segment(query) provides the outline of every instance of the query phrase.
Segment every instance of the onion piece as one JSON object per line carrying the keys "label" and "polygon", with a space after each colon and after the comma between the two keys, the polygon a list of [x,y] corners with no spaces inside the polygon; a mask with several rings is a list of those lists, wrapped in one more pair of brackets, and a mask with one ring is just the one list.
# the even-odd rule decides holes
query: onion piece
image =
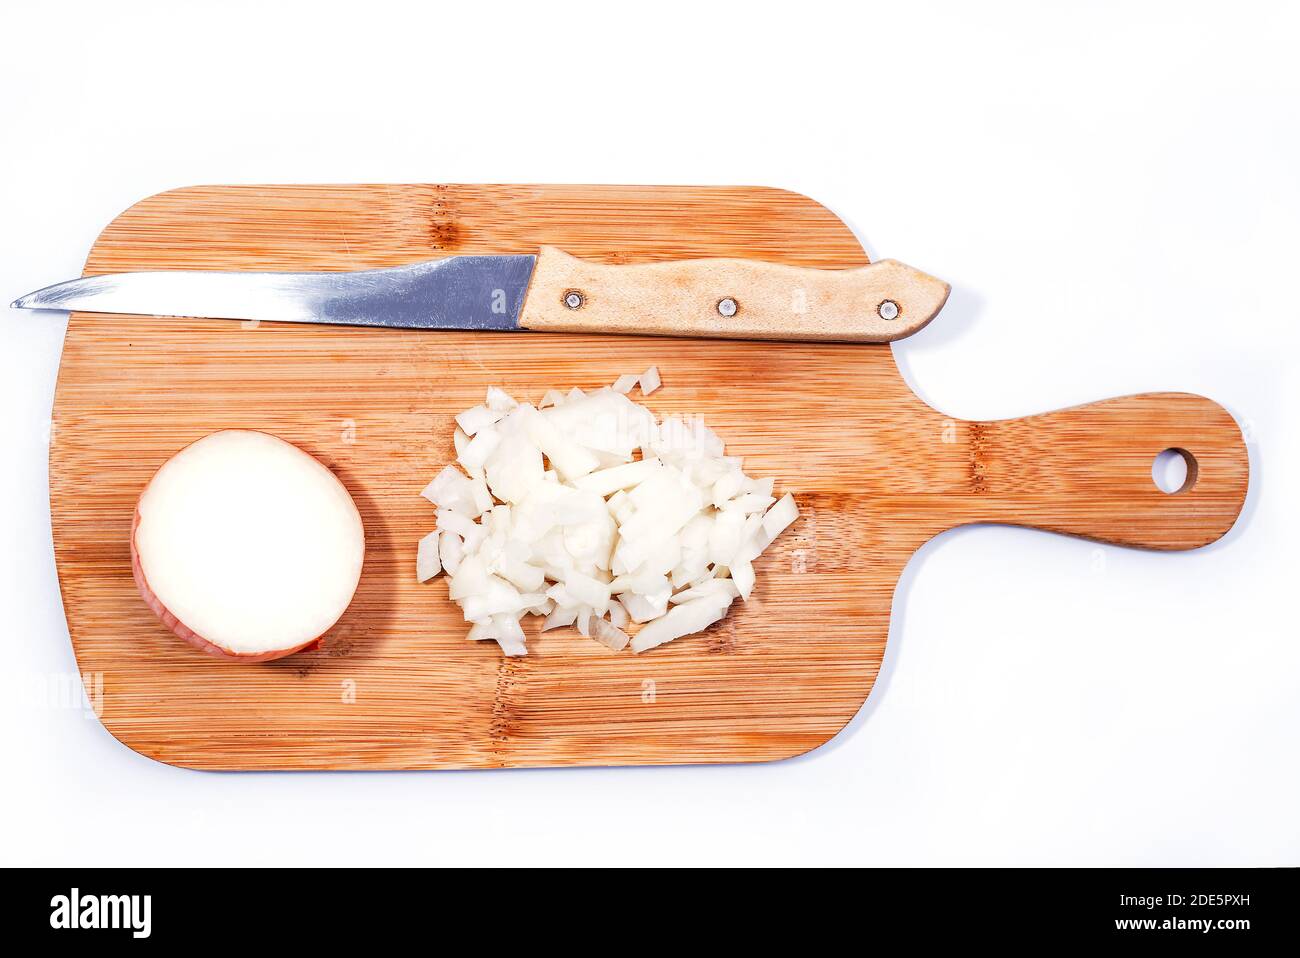
{"label": "onion piece", "polygon": [[543,471],[541,451],[525,438],[518,436],[508,436],[503,438],[485,464],[486,480],[493,495],[506,502],[519,503],[534,485],[541,484]]}
{"label": "onion piece", "polygon": [[507,413],[514,409],[518,404],[512,397],[503,390],[495,386],[489,386],[486,391],[485,405],[494,412],[500,412]]}
{"label": "onion piece", "polygon": [[792,524],[799,515],[797,507],[792,495],[788,493],[772,506],[764,516],[762,524],[768,542],[773,541]]}
{"label": "onion piece", "polygon": [[750,560],[740,560],[729,567],[730,579],[742,599],[747,601],[751,595],[755,582],[755,574]]}
{"label": "onion piece", "polygon": [[473,507],[473,499],[469,479],[453,466],[448,465],[422,490],[421,495],[441,509],[448,509],[469,512]]}
{"label": "onion piece", "polygon": [[673,595],[669,601],[673,604],[679,604],[697,599],[707,598],[716,596],[739,597],[740,593],[736,583],[731,579],[710,579]]}
{"label": "onion piece", "polygon": [[523,562],[509,555],[504,555],[498,560],[497,568],[500,575],[523,592],[536,592],[543,587],[545,577],[544,572],[541,568]]}
{"label": "onion piece", "polygon": [[743,493],[727,503],[727,508],[736,510],[742,513],[747,514],[758,512],[765,512],[775,501],[774,497],[756,492]]}
{"label": "onion piece", "polygon": [[715,517],[713,525],[710,529],[708,547],[709,561],[715,563],[726,563],[732,559],[742,544],[741,537],[746,516],[735,510],[721,510]]}
{"label": "onion piece", "polygon": [[491,427],[482,429],[459,450],[457,459],[471,477],[482,477],[484,467],[488,459],[493,453],[501,440],[501,434]]}
{"label": "onion piece", "polygon": [[458,426],[469,436],[473,436],[480,430],[494,424],[502,419],[506,415],[505,411],[492,409],[485,405],[480,405],[465,411],[455,417]]}
{"label": "onion piece", "polygon": [[611,598],[609,606],[609,615],[611,624],[619,628],[625,627],[630,620],[627,610],[618,598]]}
{"label": "onion piece", "polygon": [[723,474],[715,482],[712,489],[712,502],[715,507],[721,508],[729,501],[739,493],[745,478],[743,473],[738,469]]}
{"label": "onion piece", "polygon": [[453,444],[457,459],[461,457],[471,440],[457,424],[453,432]]}
{"label": "onion piece", "polygon": [[639,460],[588,474],[576,479],[573,484],[579,488],[595,492],[602,496],[607,496],[613,493],[633,487],[651,477],[662,468],[662,463],[656,458]]}
{"label": "onion piece", "polygon": [[467,541],[478,538],[483,534],[483,530],[470,516],[447,509],[439,509],[437,515],[437,527],[439,531],[445,531],[454,533]]}
{"label": "onion piece", "polygon": [[[364,529],[358,510],[346,488],[328,468],[299,448],[267,433],[227,429],[197,440],[165,462],[145,487],[136,506],[130,538],[131,569],[142,598],[169,629],[204,652],[244,662],[260,662],[282,657],[310,645],[335,625],[352,600],[360,579],[365,549]],[[423,571],[427,571],[430,556],[426,545]]]}
{"label": "onion piece", "polygon": [[555,425],[534,409],[531,414],[526,415],[525,422],[530,437],[560,476],[567,480],[573,480],[586,475],[599,467],[600,463],[597,456],[560,432]]}
{"label": "onion piece", "polygon": [[573,598],[584,605],[589,606],[599,615],[607,611],[611,595],[610,585],[572,569],[564,578],[563,582],[565,591]]}
{"label": "onion piece", "polygon": [[579,609],[573,606],[564,607],[556,604],[552,612],[547,615],[542,626],[542,631],[547,631],[554,628],[571,626],[576,622]]}
{"label": "onion piece", "polygon": [[521,656],[527,654],[524,633],[517,617],[504,615],[493,616],[493,626],[499,631],[495,637],[504,654],[508,656]]}
{"label": "onion piece", "polygon": [[619,628],[604,619],[595,618],[591,619],[591,636],[612,650],[617,651],[621,650],[629,644],[630,639],[628,635]]}
{"label": "onion piece", "polygon": [[418,544],[417,553],[417,581],[422,583],[437,576],[441,570],[441,563],[439,555],[439,546],[440,534],[437,530],[422,537]]}
{"label": "onion piece", "polygon": [[633,593],[641,595],[657,594],[661,591],[667,590],[671,592],[670,583],[665,575],[649,571],[640,571],[617,577],[609,585],[611,591],[618,593]]}
{"label": "onion piece", "polygon": [[618,598],[627,611],[631,620],[637,623],[645,623],[656,619],[666,613],[671,595],[671,588],[667,587],[656,593],[639,593],[629,592],[620,594]]}
{"label": "onion piece", "polygon": [[682,636],[701,631],[723,618],[732,601],[729,597],[725,598],[711,596],[676,605],[664,615],[647,624],[636,634],[631,643],[634,652],[642,652]]}
{"label": "onion piece", "polygon": [[506,656],[523,656],[527,652],[522,628],[517,618],[505,615],[497,615],[485,622],[473,624],[466,637],[471,641],[496,640]]}

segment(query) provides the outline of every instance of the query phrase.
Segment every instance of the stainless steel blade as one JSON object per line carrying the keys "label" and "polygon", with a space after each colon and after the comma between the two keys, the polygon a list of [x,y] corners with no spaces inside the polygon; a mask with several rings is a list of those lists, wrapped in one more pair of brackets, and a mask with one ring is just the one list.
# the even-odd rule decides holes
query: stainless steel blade
{"label": "stainless steel blade", "polygon": [[301,272],[169,271],[117,273],[82,278],[41,289],[13,301],[12,307],[147,315],[434,329],[515,330],[536,259],[534,255],[496,256],[458,256],[388,268],[348,272]]}

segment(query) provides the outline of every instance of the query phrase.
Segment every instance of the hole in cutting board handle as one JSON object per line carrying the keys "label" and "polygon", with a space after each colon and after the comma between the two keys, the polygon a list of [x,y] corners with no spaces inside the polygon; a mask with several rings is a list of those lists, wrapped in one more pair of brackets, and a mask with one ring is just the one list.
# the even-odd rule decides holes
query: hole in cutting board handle
{"label": "hole in cutting board handle", "polygon": [[1197,459],[1185,449],[1170,447],[1157,454],[1152,465],[1152,477],[1155,484],[1162,492],[1172,495],[1182,493],[1192,488],[1196,481],[1198,472]]}

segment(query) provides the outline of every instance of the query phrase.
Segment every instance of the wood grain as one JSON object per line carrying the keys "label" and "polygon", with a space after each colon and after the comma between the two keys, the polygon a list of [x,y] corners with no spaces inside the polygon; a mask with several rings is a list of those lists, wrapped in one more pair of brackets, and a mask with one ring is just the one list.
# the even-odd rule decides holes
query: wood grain
{"label": "wood grain", "polygon": [[[70,323],[56,395],[50,465],[55,548],[69,628],[81,670],[102,675],[102,721],[127,746],[164,762],[206,769],[438,768],[758,761],[794,756],[828,741],[861,707],[881,666],[897,575],[920,543],[956,524],[990,521],[1031,525],[1105,541],[1162,549],[1194,548],[1226,533],[1242,507],[1248,463],[1238,427],[1210,400],[1176,393],[1129,397],[1020,420],[980,423],[953,421],[926,406],[904,385],[888,347],[702,341],[547,334],[455,334],[75,314]],[[451,416],[479,400],[488,382],[534,398],[554,385],[597,386],[655,364],[665,386],[647,401],[658,413],[702,413],[756,475],[774,475],[798,500],[804,515],[758,564],[756,597],[710,630],[636,657],[561,631],[531,638],[528,658],[506,661],[490,645],[470,643],[443,584],[414,582],[414,545],[435,519],[418,491],[450,457]],[[829,211],[798,195],[759,188],[381,186],[205,187],[160,194],[132,207],[107,228],[90,254],[86,272],[178,268],[345,269],[398,264],[445,253],[533,252],[545,243],[605,263],[651,262],[684,257],[751,257],[798,266],[845,269],[868,262],[854,235]],[[154,619],[132,584],[128,540],[135,498],[157,466],[183,445],[221,427],[264,429],[301,446],[333,468],[357,499],[368,533],[368,555],[356,601],[319,649],[258,666],[223,662],[192,650]],[[1151,482],[1151,459],[1168,446],[1195,456],[1196,480],[1187,491],[1166,496]]]}
{"label": "wood grain", "polygon": [[[519,323],[528,330],[691,336],[791,341],[892,342],[920,330],[933,319],[948,297],[948,284],[892,259],[847,270],[820,270],[745,259],[702,259],[615,266],[584,260],[550,246],[541,248]],[[887,319],[880,314],[880,306],[888,301],[896,310]],[[733,307],[724,315],[718,305],[726,299]]]}

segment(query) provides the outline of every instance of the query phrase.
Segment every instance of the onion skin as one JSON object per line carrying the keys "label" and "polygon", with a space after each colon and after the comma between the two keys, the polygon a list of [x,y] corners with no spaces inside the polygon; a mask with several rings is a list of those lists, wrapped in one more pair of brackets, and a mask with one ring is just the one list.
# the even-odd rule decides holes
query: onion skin
{"label": "onion skin", "polygon": [[194,647],[212,656],[229,661],[249,664],[276,660],[317,645],[329,630],[307,641],[291,647],[258,653],[240,653],[211,642],[188,627],[167,608],[149,586],[139,555],[136,538],[137,532],[142,520],[140,504],[153,481],[152,477],[138,498],[134,512],[130,536],[130,550],[132,575],[140,595],[148,607],[168,629]]}

